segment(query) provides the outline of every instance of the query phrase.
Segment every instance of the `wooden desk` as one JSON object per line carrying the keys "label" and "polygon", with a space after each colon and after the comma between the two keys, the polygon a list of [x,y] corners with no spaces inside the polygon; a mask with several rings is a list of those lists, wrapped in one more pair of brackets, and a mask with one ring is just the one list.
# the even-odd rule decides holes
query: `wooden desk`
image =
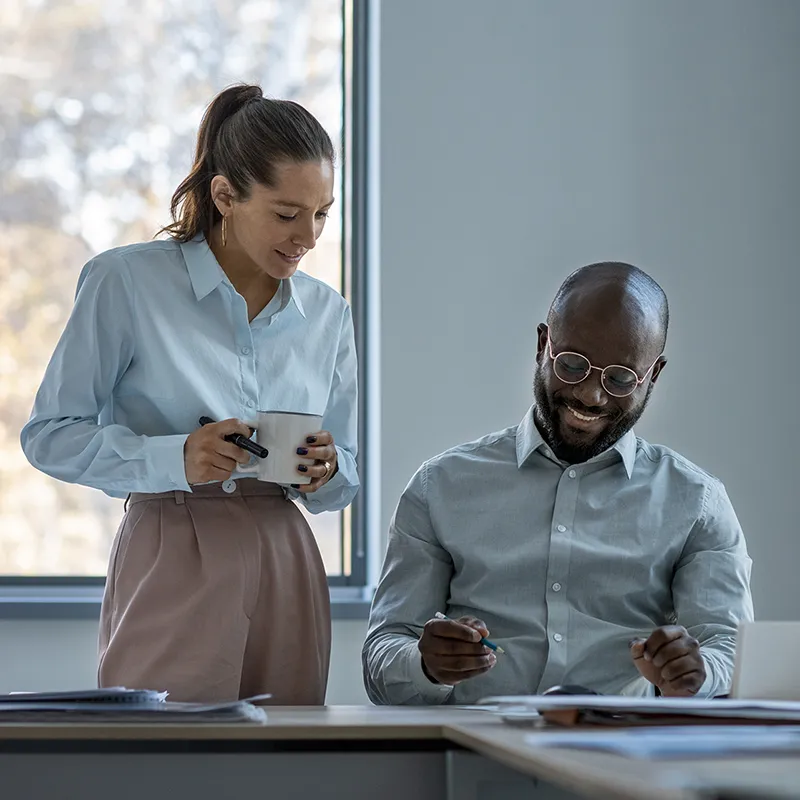
{"label": "wooden desk", "polygon": [[703,797],[800,798],[800,758],[713,760],[648,763],[598,753],[561,750],[535,750],[524,743],[531,730],[509,727],[487,712],[445,708],[386,708],[345,706],[313,709],[270,708],[267,726],[101,725],[0,725],[0,796],[4,800],[56,797],[60,800],[199,800],[242,797],[251,798],[371,800],[562,800],[579,797],[637,800],[686,800]]}

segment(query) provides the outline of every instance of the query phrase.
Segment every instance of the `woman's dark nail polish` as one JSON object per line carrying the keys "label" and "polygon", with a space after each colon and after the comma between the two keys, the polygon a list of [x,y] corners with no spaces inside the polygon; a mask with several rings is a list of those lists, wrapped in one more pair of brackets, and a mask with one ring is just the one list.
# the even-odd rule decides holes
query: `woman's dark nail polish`
{"label": "woman's dark nail polish", "polygon": [[317,437],[315,436],[309,436],[306,440],[308,444],[313,444],[317,441]]}
{"label": "woman's dark nail polish", "polygon": [[300,455],[306,455],[308,454],[308,450],[306,448],[302,447],[298,447],[296,452]]}
{"label": "woman's dark nail polish", "polygon": [[303,472],[307,472],[308,469],[306,465],[299,465],[298,467],[298,471]]}
{"label": "woman's dark nail polish", "polygon": [[291,484],[291,487],[297,489],[301,488],[300,487],[300,485],[298,484]]}

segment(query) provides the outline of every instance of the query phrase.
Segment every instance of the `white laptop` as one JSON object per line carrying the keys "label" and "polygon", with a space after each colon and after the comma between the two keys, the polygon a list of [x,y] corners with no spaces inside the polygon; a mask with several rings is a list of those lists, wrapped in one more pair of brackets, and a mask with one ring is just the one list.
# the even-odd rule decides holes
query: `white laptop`
{"label": "white laptop", "polygon": [[730,697],[738,699],[800,701],[800,621],[771,622],[767,621],[741,623],[738,631],[733,680]]}

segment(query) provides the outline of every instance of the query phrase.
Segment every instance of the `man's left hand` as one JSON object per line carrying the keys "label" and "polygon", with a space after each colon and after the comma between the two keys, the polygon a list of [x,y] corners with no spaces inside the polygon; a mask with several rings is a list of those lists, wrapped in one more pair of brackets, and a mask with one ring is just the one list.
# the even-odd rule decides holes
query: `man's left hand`
{"label": "man's left hand", "polygon": [[698,642],[683,626],[664,626],[657,629],[646,639],[639,638],[632,641],[630,645],[630,653],[638,670],[648,681],[657,686],[663,696],[681,697],[694,696],[699,690],[706,679],[706,670]]}

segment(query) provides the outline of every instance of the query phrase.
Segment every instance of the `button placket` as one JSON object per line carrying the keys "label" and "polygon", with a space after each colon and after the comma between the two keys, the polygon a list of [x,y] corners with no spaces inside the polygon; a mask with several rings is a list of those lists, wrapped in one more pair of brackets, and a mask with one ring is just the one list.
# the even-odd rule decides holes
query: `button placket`
{"label": "button placket", "polygon": [[547,573],[545,600],[547,612],[546,631],[549,644],[547,658],[539,686],[540,691],[563,682],[567,664],[566,658],[567,654],[566,640],[569,624],[569,610],[566,593],[562,591],[568,575],[572,545],[571,538],[571,528],[574,522],[577,504],[579,482],[570,477],[569,470],[565,470],[559,480],[553,512]]}
{"label": "button placket", "polygon": [[247,308],[245,300],[230,285],[229,289],[232,305],[231,311],[234,335],[233,345],[239,356],[238,360],[240,368],[241,384],[241,397],[242,407],[246,412],[251,412],[257,408],[260,396],[256,369],[254,330],[249,321]]}

